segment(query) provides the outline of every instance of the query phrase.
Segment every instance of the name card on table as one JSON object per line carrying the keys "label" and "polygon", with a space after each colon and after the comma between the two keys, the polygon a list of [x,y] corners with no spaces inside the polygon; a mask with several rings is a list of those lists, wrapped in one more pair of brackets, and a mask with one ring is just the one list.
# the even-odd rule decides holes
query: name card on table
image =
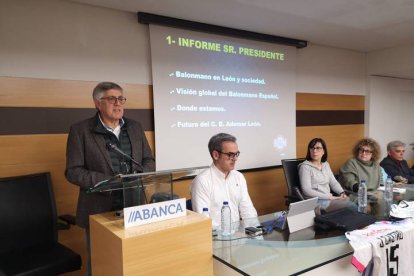
{"label": "name card on table", "polygon": [[186,214],[186,198],[181,198],[179,199],[166,201],[143,205],[125,208],[124,209],[124,227],[127,228],[134,226],[147,224],[151,223],[170,219],[185,216]]}

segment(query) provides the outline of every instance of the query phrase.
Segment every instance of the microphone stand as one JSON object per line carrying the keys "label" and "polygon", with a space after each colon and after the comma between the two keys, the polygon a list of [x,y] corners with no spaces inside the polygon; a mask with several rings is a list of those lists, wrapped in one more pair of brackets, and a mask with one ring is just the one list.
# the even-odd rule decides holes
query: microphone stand
{"label": "microphone stand", "polygon": [[[126,169],[129,174],[130,170],[130,167],[125,160],[126,159],[136,165],[137,169],[138,170],[133,172],[136,173],[142,173],[144,170],[143,166],[140,163],[117,147],[116,145],[112,143],[108,143],[107,145],[107,149],[117,154],[125,161],[121,162],[120,162],[122,167],[122,163],[124,163]],[[140,193],[142,193],[144,198],[144,203],[148,205],[148,201],[145,192],[145,188],[140,178],[139,181],[138,179],[141,192],[140,190],[139,197],[139,203],[141,202],[141,198]],[[132,172],[132,167],[131,170]]]}

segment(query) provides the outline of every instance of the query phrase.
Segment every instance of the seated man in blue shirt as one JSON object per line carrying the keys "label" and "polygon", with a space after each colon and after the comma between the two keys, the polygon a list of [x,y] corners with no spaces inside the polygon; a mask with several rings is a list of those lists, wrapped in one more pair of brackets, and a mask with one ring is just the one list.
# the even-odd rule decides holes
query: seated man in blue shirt
{"label": "seated man in blue shirt", "polygon": [[388,156],[381,161],[380,166],[383,167],[386,173],[391,176],[394,181],[404,183],[402,184],[410,183],[414,183],[414,170],[409,168],[408,164],[406,160],[404,160],[405,147],[405,143],[397,140],[396,141],[392,141],[388,143],[387,148]]}

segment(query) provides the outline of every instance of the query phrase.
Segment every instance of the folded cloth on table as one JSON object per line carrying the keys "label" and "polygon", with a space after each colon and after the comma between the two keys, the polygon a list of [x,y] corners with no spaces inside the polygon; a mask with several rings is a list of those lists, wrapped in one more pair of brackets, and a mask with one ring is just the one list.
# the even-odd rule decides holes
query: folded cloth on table
{"label": "folded cloth on table", "polygon": [[408,201],[402,200],[398,205],[396,204],[392,204],[391,207],[390,214],[392,217],[404,219],[405,218],[413,218],[414,216],[414,201]]}
{"label": "folded cloth on table", "polygon": [[276,219],[274,223],[273,228],[277,229],[282,230],[286,229],[287,225],[287,213],[286,211],[282,211]]}
{"label": "folded cloth on table", "polygon": [[[404,194],[406,193],[406,189],[404,188],[397,187],[393,187],[393,192],[395,193]],[[376,190],[381,191],[385,191],[385,187],[383,186],[381,186]]]}

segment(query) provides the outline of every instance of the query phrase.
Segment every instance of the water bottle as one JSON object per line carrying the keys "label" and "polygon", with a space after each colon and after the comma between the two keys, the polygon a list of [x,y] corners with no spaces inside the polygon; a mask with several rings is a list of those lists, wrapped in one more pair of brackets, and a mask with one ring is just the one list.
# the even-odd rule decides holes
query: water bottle
{"label": "water bottle", "polygon": [[361,212],[365,212],[365,211],[367,204],[367,189],[366,182],[365,180],[361,180],[358,189],[358,211]]}
{"label": "water bottle", "polygon": [[393,198],[393,182],[390,176],[388,176],[385,182],[384,189],[384,193],[383,195],[385,203],[384,210],[384,216],[385,218],[389,218],[390,214],[391,206]]}
{"label": "water bottle", "polygon": [[230,206],[229,206],[227,201],[224,201],[221,210],[221,234],[224,236],[230,235],[231,233],[231,211]]}
{"label": "water bottle", "polygon": [[207,207],[204,207],[202,211],[202,214],[207,217],[210,217],[209,210]]}
{"label": "water bottle", "polygon": [[387,202],[391,202],[393,199],[393,182],[390,176],[388,176],[385,182],[384,191],[384,200]]}

